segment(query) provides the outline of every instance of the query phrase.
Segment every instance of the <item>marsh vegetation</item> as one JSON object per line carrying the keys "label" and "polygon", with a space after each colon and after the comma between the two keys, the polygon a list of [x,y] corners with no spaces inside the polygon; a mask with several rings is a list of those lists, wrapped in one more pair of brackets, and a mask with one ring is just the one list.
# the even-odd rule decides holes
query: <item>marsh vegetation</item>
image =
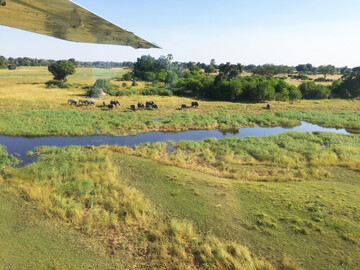
{"label": "marsh vegetation", "polygon": [[[0,165],[1,215],[9,220],[19,220],[27,232],[34,234],[28,241],[55,248],[67,241],[67,235],[73,236],[86,246],[86,252],[75,253],[66,260],[67,253],[35,253],[32,263],[40,260],[45,267],[87,268],[89,256],[100,258],[91,263],[93,268],[111,268],[115,265],[128,268],[192,269],[300,269],[327,269],[332,268],[357,269],[360,264],[358,255],[360,251],[359,218],[360,141],[357,135],[291,132],[262,138],[243,138],[209,139],[168,143],[143,144],[133,148],[112,146],[90,147],[71,146],[62,148],[41,147],[33,151],[40,155],[37,162],[21,168],[14,168],[19,160],[7,154],[4,148],[0,148]],[[152,82],[138,81],[136,86],[120,79],[130,70],[125,68],[101,69],[78,68],[76,73],[68,77],[69,88],[46,88],[45,82],[52,78],[45,67],[22,67],[15,70],[0,70],[0,134],[14,136],[50,136],[57,135],[74,136],[99,134],[120,135],[141,133],[151,131],[176,131],[194,129],[215,129],[226,130],[255,126],[295,126],[305,121],[327,127],[360,129],[360,101],[356,99],[295,100],[291,102],[279,100],[271,102],[271,110],[266,109],[266,103],[214,101],[199,97],[199,107],[180,110],[181,104],[191,104],[193,97],[157,95]],[[84,98],[98,79],[105,79],[128,95],[119,95],[120,106],[110,111],[100,105],[113,99],[109,94],[96,99],[98,106],[70,106],[66,100]],[[12,226],[1,226],[5,241],[5,248],[0,249],[0,261],[7,260],[8,265],[23,266],[27,256],[9,256],[15,250],[10,247]],[[144,94],[145,89],[155,103],[159,105],[159,109],[130,111],[128,106],[149,100],[149,96]],[[52,244],[37,231],[29,224],[40,224],[49,237],[57,239]],[[16,233],[16,246],[21,246],[22,234]],[[52,233],[58,225],[65,238]],[[20,209],[30,215],[15,215],[13,209]],[[72,241],[68,247],[70,251],[79,247]],[[304,92],[311,92],[312,85],[304,85]],[[281,84],[279,79],[265,79]],[[294,79],[288,78],[286,88]]]}

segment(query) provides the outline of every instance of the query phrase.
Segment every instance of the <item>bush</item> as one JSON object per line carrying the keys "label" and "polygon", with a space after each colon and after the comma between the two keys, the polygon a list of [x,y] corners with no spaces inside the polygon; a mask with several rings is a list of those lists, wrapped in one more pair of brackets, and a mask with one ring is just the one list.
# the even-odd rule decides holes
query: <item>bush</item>
{"label": "bush", "polygon": [[108,93],[110,91],[111,83],[110,85],[110,80],[108,79],[99,79],[94,83],[93,88],[97,88],[101,89],[104,93]]}
{"label": "bush", "polygon": [[312,80],[311,78],[306,75],[302,74],[297,74],[299,75],[289,75],[289,77],[290,77],[297,80]]}
{"label": "bush", "polygon": [[275,97],[275,90],[274,86],[269,82],[271,81],[263,81],[265,82],[260,82],[257,86],[255,91],[252,92],[252,100],[257,101],[273,100]]}
{"label": "bush", "polygon": [[330,94],[330,90],[329,87],[322,85],[318,85],[313,82],[303,82],[299,87],[300,90],[303,96],[303,98],[308,99],[325,99],[329,98]]}
{"label": "bush", "polygon": [[318,78],[313,81],[318,82],[333,82],[333,80],[332,79]]}
{"label": "bush", "polygon": [[98,79],[90,89],[88,92],[88,95],[92,97],[97,98],[104,93],[110,94],[110,92],[112,89],[111,84],[109,79]]}
{"label": "bush", "polygon": [[17,67],[16,64],[10,64],[8,67],[9,70],[16,70]]}
{"label": "bush", "polygon": [[55,80],[50,80],[45,83],[46,87],[49,88],[69,88],[70,86],[69,84],[65,83],[66,82],[59,80],[57,80],[53,79]]}
{"label": "bush", "polygon": [[133,75],[132,72],[128,72],[126,73],[122,76],[122,80],[125,81],[131,81],[133,79]]}
{"label": "bush", "polygon": [[96,98],[100,97],[100,95],[104,94],[104,93],[101,88],[92,87],[88,92],[88,95],[91,97]]}
{"label": "bush", "polygon": [[299,88],[295,86],[291,86],[289,89],[289,100],[291,101],[298,100],[302,98],[302,94]]}

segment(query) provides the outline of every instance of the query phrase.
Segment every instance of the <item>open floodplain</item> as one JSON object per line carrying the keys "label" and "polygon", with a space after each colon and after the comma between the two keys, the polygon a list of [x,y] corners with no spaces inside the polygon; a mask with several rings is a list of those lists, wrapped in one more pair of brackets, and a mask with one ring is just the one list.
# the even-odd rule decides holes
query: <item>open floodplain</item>
{"label": "open floodplain", "polygon": [[[46,88],[44,83],[52,78],[45,67],[21,67],[14,71],[0,70],[0,132],[1,138],[18,137],[63,137],[144,135],[150,132],[219,131],[230,136],[221,139],[193,137],[170,142],[166,140],[143,144],[107,145],[91,146],[88,142],[81,146],[51,147],[45,145],[30,151],[27,156],[36,156],[37,160],[25,166],[19,166],[20,160],[8,154],[5,148],[0,148],[0,268],[26,269],[131,269],[135,268],[170,269],[190,269],[198,267],[207,269],[360,269],[360,138],[357,134],[360,128],[360,100],[305,100],[294,102],[272,102],[271,110],[266,109],[266,103],[238,103],[198,100],[200,107],[180,110],[181,104],[190,104],[194,99],[172,96],[145,96],[140,94],[146,83],[139,82],[138,86],[122,91],[131,94],[115,97],[104,96],[96,100],[95,106],[68,105],[67,100],[86,98],[86,88],[100,78],[116,78],[128,71],[121,69],[78,69],[76,74],[68,78],[71,85],[69,89]],[[292,131],[270,136],[235,137],[240,127],[295,127],[305,122],[323,127],[342,129],[344,134],[325,132]],[[160,109],[130,111],[130,105],[153,100]],[[121,105],[111,110],[101,105],[113,99],[118,99]],[[112,81],[121,86],[123,82]]]}

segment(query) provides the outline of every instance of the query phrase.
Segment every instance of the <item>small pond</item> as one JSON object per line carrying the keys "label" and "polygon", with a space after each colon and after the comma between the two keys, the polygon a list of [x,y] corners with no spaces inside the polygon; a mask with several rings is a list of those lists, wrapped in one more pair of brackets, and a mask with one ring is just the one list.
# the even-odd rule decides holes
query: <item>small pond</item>
{"label": "small pond", "polygon": [[17,154],[18,157],[23,161],[21,167],[36,160],[36,156],[31,157],[27,157],[26,153],[40,146],[53,146],[62,147],[72,145],[89,145],[93,146],[108,145],[115,145],[132,147],[136,145],[149,142],[150,143],[171,141],[176,142],[182,140],[200,140],[210,137],[220,139],[230,137],[241,137],[274,135],[290,131],[315,132],[329,132],[345,134],[350,134],[355,132],[350,132],[344,129],[326,128],[306,122],[302,122],[301,125],[292,128],[276,127],[252,127],[242,128],[235,130],[228,131],[210,130],[192,130],[174,133],[160,132],[153,132],[143,133],[132,136],[94,136],[72,137],[39,137],[35,138],[17,137],[0,136],[0,145],[4,145],[9,153],[13,155]]}

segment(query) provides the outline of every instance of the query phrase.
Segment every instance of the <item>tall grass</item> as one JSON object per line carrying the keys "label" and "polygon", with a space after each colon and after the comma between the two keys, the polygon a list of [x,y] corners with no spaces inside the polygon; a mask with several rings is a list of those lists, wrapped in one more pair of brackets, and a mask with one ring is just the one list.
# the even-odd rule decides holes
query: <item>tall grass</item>
{"label": "tall grass", "polygon": [[328,167],[341,166],[356,170],[360,170],[360,138],[356,135],[346,135],[327,133],[313,133],[289,132],[284,134],[264,137],[230,138],[219,140],[211,138],[200,141],[180,141],[171,145],[176,149],[169,153],[167,143],[147,144],[137,146],[134,151],[135,155],[158,160],[164,163],[198,170],[218,176],[257,181],[285,181],[311,179],[320,179],[329,176]]}
{"label": "tall grass", "polygon": [[14,170],[11,176],[12,181],[21,185],[31,201],[38,202],[40,207],[44,209],[49,215],[73,224],[77,227],[88,232],[103,229],[116,229],[120,220],[128,224],[141,222],[145,222],[151,210],[147,201],[142,199],[136,191],[120,185],[116,180],[116,173],[106,153],[94,153],[90,149],[76,147],[56,148],[42,147],[37,150],[41,155],[38,163],[20,169]]}
{"label": "tall grass", "polygon": [[356,111],[352,112],[327,112],[305,111],[299,111],[295,112],[277,112],[276,115],[281,118],[287,118],[300,121],[305,121],[310,122],[326,127],[343,128],[347,128],[360,129],[360,125],[359,120],[360,116],[360,112]]}
{"label": "tall grass", "polygon": [[[37,153],[41,154],[37,163],[7,172],[6,177],[8,183],[20,189],[25,199],[48,216],[70,224],[90,235],[103,238],[114,250],[125,244],[135,255],[146,257],[150,267],[160,269],[190,269],[194,268],[207,269],[274,269],[269,263],[259,260],[252,256],[247,249],[237,244],[221,241],[214,236],[200,234],[190,222],[166,219],[152,207],[150,203],[140,192],[121,183],[121,179],[118,179],[118,171],[114,166],[111,160],[112,152],[109,147],[91,148],[70,146],[65,148],[43,147],[37,149]],[[119,148],[118,151],[126,151],[126,148]]]}
{"label": "tall grass", "polygon": [[[82,108],[71,111],[69,110],[52,110],[50,105],[40,101],[38,104],[42,109],[38,111],[10,112],[0,114],[0,134],[12,136],[56,136],[60,135],[67,136],[104,134],[115,135],[127,135],[150,131],[178,131],[192,129],[235,129],[246,126],[294,126],[301,123],[299,121],[307,121],[325,126],[335,127],[360,128],[358,121],[360,114],[356,112],[326,114],[319,112],[294,112],[255,114],[245,115],[226,112],[212,112],[201,114],[194,112],[174,112],[148,110],[135,112],[125,111],[116,111],[110,112],[100,108]],[[153,119],[162,119],[161,123],[154,123]]]}
{"label": "tall grass", "polygon": [[14,166],[18,163],[18,160],[13,156],[8,154],[5,147],[1,145],[0,144],[0,180],[2,179],[2,175],[1,174],[3,174],[7,168],[10,168]]}

